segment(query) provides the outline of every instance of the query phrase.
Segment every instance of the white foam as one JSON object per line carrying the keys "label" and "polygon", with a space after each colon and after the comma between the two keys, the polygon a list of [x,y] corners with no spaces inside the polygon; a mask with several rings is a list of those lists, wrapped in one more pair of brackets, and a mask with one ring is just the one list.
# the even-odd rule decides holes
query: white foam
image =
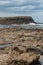
{"label": "white foam", "polygon": [[34,23],[29,23],[29,25],[37,25]]}

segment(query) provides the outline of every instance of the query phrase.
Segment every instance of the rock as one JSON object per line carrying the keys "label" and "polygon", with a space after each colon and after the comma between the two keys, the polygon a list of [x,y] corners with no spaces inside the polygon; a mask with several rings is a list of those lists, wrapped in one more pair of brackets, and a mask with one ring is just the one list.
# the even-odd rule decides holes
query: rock
{"label": "rock", "polygon": [[[0,65],[28,65],[32,63],[34,60],[35,62],[39,60],[41,54],[43,54],[43,30],[28,30],[17,28],[18,29],[14,28],[11,29],[12,28],[10,28],[8,29],[0,29]],[[41,41],[40,39],[41,36]],[[40,33],[39,34],[39,32],[40,32]],[[2,39],[2,40],[1,41],[1,39]],[[37,39],[38,39],[38,40],[37,41]],[[7,45],[7,46],[6,47],[6,45]]]}
{"label": "rock", "polygon": [[18,47],[14,47],[14,50],[19,52],[21,54],[26,52],[26,48],[22,46],[16,46]]}
{"label": "rock", "polygon": [[39,49],[40,50],[40,54],[43,55],[43,45],[38,45],[36,46],[38,50]]}
{"label": "rock", "polygon": [[28,49],[26,47],[22,46],[15,46],[17,47],[13,46],[11,46],[6,48],[3,50],[2,48],[2,51],[5,51],[3,52],[1,52],[0,55],[0,65],[28,65],[34,61],[38,61],[40,57],[40,55],[35,53],[36,52],[29,52],[25,51]]}
{"label": "rock", "polygon": [[0,54],[0,65],[7,65],[7,61],[8,61],[10,56],[7,54]]}
{"label": "rock", "polygon": [[41,54],[41,50],[38,48],[34,46],[29,46],[26,50],[26,52],[35,52],[37,54]]}
{"label": "rock", "polygon": [[24,53],[22,54],[17,57],[12,59],[8,64],[9,65],[28,65],[34,61],[38,61],[40,56],[38,56],[34,53]]}
{"label": "rock", "polygon": [[24,16],[19,16],[17,17],[10,17],[0,18],[0,24],[23,24],[23,23],[27,24],[32,23],[37,23],[35,22],[34,21],[32,17]]}

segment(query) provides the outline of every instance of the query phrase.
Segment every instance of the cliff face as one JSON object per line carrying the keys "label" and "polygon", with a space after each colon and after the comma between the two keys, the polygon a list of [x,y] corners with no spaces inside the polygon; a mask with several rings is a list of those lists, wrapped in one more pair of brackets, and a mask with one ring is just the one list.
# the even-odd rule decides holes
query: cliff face
{"label": "cliff face", "polygon": [[10,17],[0,18],[0,24],[23,24],[23,23],[27,24],[31,23],[35,23],[32,17],[24,16],[20,16],[18,17]]}

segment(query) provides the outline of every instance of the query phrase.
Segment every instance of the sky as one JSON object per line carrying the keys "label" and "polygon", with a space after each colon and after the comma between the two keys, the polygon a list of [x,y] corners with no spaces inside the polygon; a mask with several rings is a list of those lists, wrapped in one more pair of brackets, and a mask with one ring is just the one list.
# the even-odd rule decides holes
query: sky
{"label": "sky", "polygon": [[34,21],[38,22],[43,23],[43,0],[0,0],[0,17],[4,17],[15,16],[33,16],[31,17],[35,20]]}

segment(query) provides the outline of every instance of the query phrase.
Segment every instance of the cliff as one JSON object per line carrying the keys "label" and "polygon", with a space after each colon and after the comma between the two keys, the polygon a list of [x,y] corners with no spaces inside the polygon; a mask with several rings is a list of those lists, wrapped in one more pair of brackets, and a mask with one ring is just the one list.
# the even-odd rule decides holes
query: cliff
{"label": "cliff", "polygon": [[27,24],[31,23],[35,23],[32,17],[24,16],[19,16],[17,17],[8,17],[0,18],[0,24],[23,24],[23,23]]}

